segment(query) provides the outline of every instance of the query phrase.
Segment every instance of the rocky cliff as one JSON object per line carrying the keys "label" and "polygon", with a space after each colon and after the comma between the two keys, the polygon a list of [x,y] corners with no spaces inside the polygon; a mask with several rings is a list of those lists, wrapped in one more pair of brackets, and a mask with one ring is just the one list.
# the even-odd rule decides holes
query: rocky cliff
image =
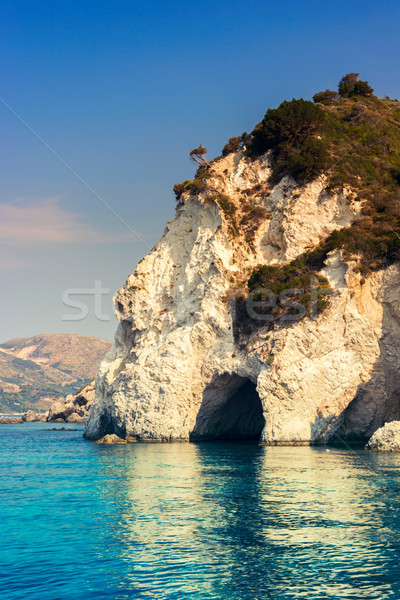
{"label": "rocky cliff", "polygon": [[[350,229],[361,220],[367,201],[348,184],[331,189],[327,172],[299,184],[289,173],[277,181],[273,176],[273,153],[269,151],[252,158],[241,147],[209,165],[205,184],[196,188],[196,180],[182,189],[175,219],[169,222],[162,238],[117,293],[114,304],[119,322],[113,347],[101,363],[96,379],[96,398],[84,431],[87,438],[96,439],[111,433],[128,440],[162,440],[255,439],[268,444],[296,444],[368,439],[384,422],[400,418],[400,359],[400,270],[396,263],[363,271],[358,255],[351,256],[340,247],[328,249],[317,273],[330,295],[328,302],[315,302],[315,310],[307,309],[301,319],[301,305],[266,311],[249,299],[249,279],[259,265],[283,266],[319,247],[333,232]],[[317,287],[316,297],[325,292]]]}

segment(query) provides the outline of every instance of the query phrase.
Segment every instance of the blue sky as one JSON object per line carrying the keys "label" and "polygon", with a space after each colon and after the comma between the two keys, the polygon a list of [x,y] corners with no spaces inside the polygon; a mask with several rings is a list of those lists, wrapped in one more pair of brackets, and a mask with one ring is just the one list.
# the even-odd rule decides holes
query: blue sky
{"label": "blue sky", "polygon": [[[311,2],[230,1],[176,2],[19,2],[1,2],[0,13],[1,97],[8,106],[0,102],[1,144],[0,216],[1,340],[41,333],[74,332],[112,339],[116,324],[112,311],[112,296],[162,233],[167,220],[174,216],[173,183],[191,177],[195,169],[186,156],[190,149],[202,142],[213,156],[219,154],[228,137],[251,130],[268,108],[293,97],[310,98],[318,90],[335,87],[342,74],[355,70],[371,83],[377,94],[400,98],[400,83],[398,66],[400,5],[397,1]],[[110,319],[101,321],[93,315],[93,297],[86,296],[90,315],[79,321],[65,321],[65,315],[77,315],[77,311],[62,304],[65,289],[91,288],[97,279],[109,293],[103,295],[102,310]]]}

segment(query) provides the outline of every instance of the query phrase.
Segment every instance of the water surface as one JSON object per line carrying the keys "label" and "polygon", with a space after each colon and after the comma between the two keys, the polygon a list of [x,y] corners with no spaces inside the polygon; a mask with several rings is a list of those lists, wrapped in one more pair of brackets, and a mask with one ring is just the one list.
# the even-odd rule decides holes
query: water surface
{"label": "water surface", "polygon": [[149,599],[203,600],[314,599],[400,599],[400,455],[369,453],[360,450],[299,447],[268,447],[234,443],[100,445],[83,440],[81,427],[67,424],[68,432],[51,431],[53,424],[35,423],[0,427],[0,490],[2,542],[0,552],[1,593],[6,600]]}

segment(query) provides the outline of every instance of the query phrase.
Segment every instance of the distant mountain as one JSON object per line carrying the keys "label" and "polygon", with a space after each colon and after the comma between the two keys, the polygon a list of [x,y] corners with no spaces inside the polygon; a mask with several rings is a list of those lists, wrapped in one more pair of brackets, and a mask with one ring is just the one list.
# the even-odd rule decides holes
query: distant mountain
{"label": "distant mountain", "polygon": [[77,391],[94,377],[99,363],[111,346],[111,342],[98,338],[80,335],[68,334],[60,334],[48,335],[44,334],[28,338],[17,338],[0,344],[0,412],[19,412],[29,408],[46,409],[55,400]]}

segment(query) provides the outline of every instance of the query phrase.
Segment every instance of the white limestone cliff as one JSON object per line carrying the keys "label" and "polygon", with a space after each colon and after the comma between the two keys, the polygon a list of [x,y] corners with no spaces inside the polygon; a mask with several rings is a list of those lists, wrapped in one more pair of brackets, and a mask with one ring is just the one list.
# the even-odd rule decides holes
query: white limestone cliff
{"label": "white limestone cliff", "polygon": [[[269,185],[270,168],[268,154],[253,162],[237,152],[213,163],[206,189],[196,194],[184,192],[174,220],[168,223],[163,237],[127,280],[114,299],[119,322],[114,345],[101,363],[96,379],[96,396],[85,430],[86,437],[96,440],[111,433],[128,440],[176,440],[248,437],[270,444],[318,442],[367,438],[386,421],[400,417],[398,406],[400,334],[400,272],[397,265],[373,274],[364,281],[336,250],[329,256],[324,271],[334,291],[329,307],[316,316],[288,324],[258,323],[247,336],[235,336],[235,296],[256,265],[263,264],[284,264],[318,243],[334,230],[349,226],[359,215],[363,203],[355,201],[350,188],[339,194],[327,193],[325,175],[303,188],[287,177],[271,189]],[[229,198],[238,229],[232,226],[232,210],[223,210],[214,199],[223,193]],[[249,206],[263,207],[265,216],[256,225],[248,215]]]}

